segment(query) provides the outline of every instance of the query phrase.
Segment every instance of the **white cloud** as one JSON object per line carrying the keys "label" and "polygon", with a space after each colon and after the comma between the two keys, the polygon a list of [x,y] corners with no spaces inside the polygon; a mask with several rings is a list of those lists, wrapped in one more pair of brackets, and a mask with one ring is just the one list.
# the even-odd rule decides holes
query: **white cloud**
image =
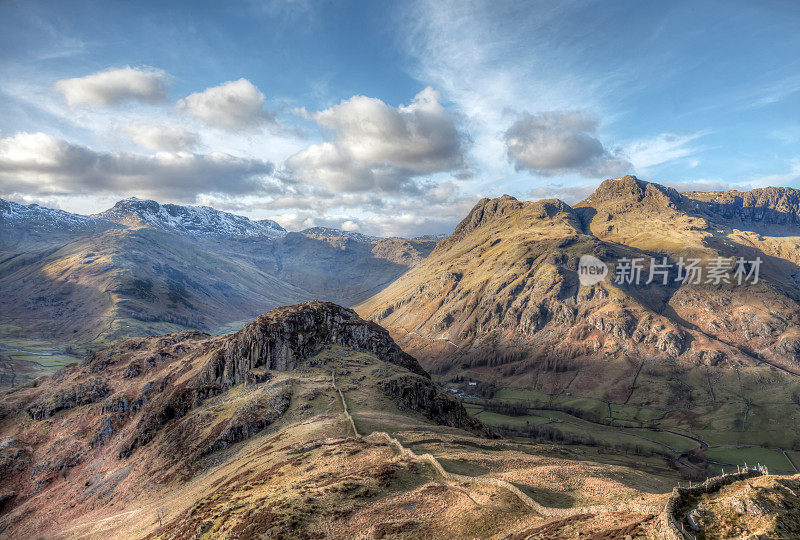
{"label": "white cloud", "polygon": [[178,107],[182,109],[211,126],[231,130],[254,130],[267,123],[275,123],[275,118],[273,114],[263,109],[265,98],[264,94],[247,79],[243,78],[235,81],[230,81],[203,91],[191,94],[178,102]]}
{"label": "white cloud", "polygon": [[215,153],[205,155],[182,152],[176,153],[161,152],[151,156],[122,152],[102,152],[54,138],[42,133],[23,133],[0,139],[0,193],[24,193],[42,195],[110,194],[136,195],[185,201],[195,201],[200,193],[215,193],[237,195],[280,192],[282,188],[272,177],[273,164],[260,160],[239,158],[227,154]]}
{"label": "white cloud", "polygon": [[634,142],[626,147],[625,152],[637,170],[692,156],[701,149],[689,145],[707,132],[694,132],[685,134],[663,133],[655,137]]}
{"label": "white cloud", "polygon": [[597,136],[598,121],[584,116],[579,112],[561,112],[551,111],[532,115],[526,112],[506,130],[504,137],[508,159],[515,165],[516,170],[526,170],[542,176],[552,176],[560,174],[577,173],[589,177],[615,176],[629,171],[633,166],[617,151],[611,151],[603,146]]}
{"label": "white cloud", "polygon": [[378,99],[361,96],[355,96],[329,109],[316,113],[313,117],[319,125],[330,130],[333,135],[331,140],[311,146],[289,158],[286,164],[294,175],[307,181],[317,183],[337,192],[356,192],[370,190],[386,193],[415,189],[412,178],[447,171],[458,171],[468,168],[464,154],[466,138],[457,128],[455,118],[440,102],[440,94],[431,88],[426,88],[414,97],[409,105],[395,108]]}
{"label": "white cloud", "polygon": [[345,220],[341,225],[341,229],[345,231],[358,231],[359,229],[359,225],[355,222],[351,220]]}
{"label": "white cloud", "polygon": [[217,196],[202,198],[199,203],[254,217],[263,217],[264,211],[288,230],[298,230],[315,226],[323,226],[351,230],[354,224],[359,232],[380,236],[397,236],[408,237],[431,233],[451,232],[457,223],[464,218],[480,197],[461,193],[454,182],[444,182],[440,184],[422,184],[417,193],[380,195],[372,192],[346,193],[332,193],[328,189],[301,184],[288,185],[282,194],[271,196],[221,197]]}
{"label": "white cloud", "polygon": [[198,135],[181,127],[155,124],[149,124],[133,123],[127,125],[120,129],[121,132],[129,136],[133,142],[142,147],[153,150],[164,150],[172,152],[176,152],[194,149],[199,144],[200,140]]}
{"label": "white cloud", "polygon": [[151,68],[133,68],[127,65],[125,68],[111,69],[92,74],[84,77],[61,80],[56,83],[55,89],[64,95],[67,102],[70,106],[81,104],[105,106],[115,105],[126,100],[137,100],[149,103],[158,103],[166,100],[166,92],[165,88],[168,77],[164,71]]}

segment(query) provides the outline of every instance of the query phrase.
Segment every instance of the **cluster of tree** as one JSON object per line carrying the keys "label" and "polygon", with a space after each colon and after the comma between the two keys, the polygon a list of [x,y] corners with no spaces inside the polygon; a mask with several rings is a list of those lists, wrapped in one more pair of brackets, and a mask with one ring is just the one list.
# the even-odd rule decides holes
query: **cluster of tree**
{"label": "cluster of tree", "polygon": [[647,457],[658,456],[665,457],[674,469],[682,470],[686,468],[679,463],[677,456],[665,449],[663,451],[653,447],[638,444],[622,443],[608,443],[597,439],[589,435],[583,435],[561,431],[555,426],[548,424],[535,425],[530,423],[523,426],[502,425],[493,427],[497,432],[506,437],[524,437],[540,443],[552,443],[566,445],[575,445],[596,447],[600,450],[618,455],[634,455]]}
{"label": "cluster of tree", "polygon": [[477,353],[473,356],[466,358],[462,365],[462,369],[482,367],[497,367],[516,363],[527,358],[527,353],[524,351],[498,351],[494,350],[490,353]]}
{"label": "cluster of tree", "polygon": [[524,402],[515,402],[517,403],[501,401],[489,401],[483,405],[485,410],[491,412],[508,416],[512,416],[516,417],[521,416],[526,416],[528,413],[529,405]]}
{"label": "cluster of tree", "polygon": [[477,381],[476,385],[469,388],[470,393],[482,398],[487,399],[492,399],[496,392],[497,388],[495,383],[489,382]]}
{"label": "cluster of tree", "polygon": [[525,426],[500,425],[494,427],[500,434],[506,437],[522,437],[534,440],[535,442],[552,443],[568,445],[574,445],[597,446],[599,442],[593,437],[564,432],[550,425],[544,424],[529,424],[527,422]]}

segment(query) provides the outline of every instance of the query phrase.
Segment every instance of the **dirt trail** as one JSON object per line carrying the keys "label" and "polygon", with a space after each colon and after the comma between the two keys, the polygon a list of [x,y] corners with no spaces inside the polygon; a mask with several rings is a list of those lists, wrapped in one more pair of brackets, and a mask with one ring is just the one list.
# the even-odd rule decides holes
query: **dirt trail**
{"label": "dirt trail", "polygon": [[567,508],[547,507],[536,501],[510,482],[495,477],[479,476],[475,477],[453,473],[446,471],[438,460],[431,453],[417,454],[403,445],[399,440],[382,431],[376,431],[364,436],[358,432],[353,419],[348,410],[345,396],[335,384],[335,376],[332,372],[332,386],[338,392],[342,402],[343,413],[357,438],[380,438],[385,440],[396,449],[399,455],[413,461],[428,463],[446,482],[458,484],[472,484],[487,485],[506,489],[516,496],[523,504],[535,513],[550,517],[567,517],[581,514],[623,511],[651,515],[659,514],[662,510],[662,506],[628,502]]}

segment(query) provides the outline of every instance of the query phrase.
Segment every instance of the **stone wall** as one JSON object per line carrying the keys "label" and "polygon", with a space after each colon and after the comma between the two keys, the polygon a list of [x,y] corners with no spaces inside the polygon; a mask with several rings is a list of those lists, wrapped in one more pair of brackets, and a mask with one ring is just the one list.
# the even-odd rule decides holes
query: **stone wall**
{"label": "stone wall", "polygon": [[[367,437],[382,439],[395,449],[400,456],[409,460],[428,464],[445,480],[451,482],[493,486],[510,491],[526,506],[536,513],[547,517],[567,517],[580,514],[617,512],[621,511],[645,514],[658,514],[663,511],[660,506],[629,502],[621,502],[598,505],[568,508],[557,508],[547,507],[537,502],[514,485],[507,481],[499,478],[481,476],[477,477],[462,475],[446,471],[439,461],[430,453],[418,454],[406,447],[397,439],[385,432],[371,432]],[[333,386],[339,394],[343,408],[343,413],[356,438],[364,437],[358,431],[348,409],[344,395],[336,386],[333,379]]]}
{"label": "stone wall", "polygon": [[725,486],[735,482],[759,476],[767,472],[761,467],[755,468],[748,468],[742,471],[709,478],[704,482],[691,487],[675,487],[659,517],[659,536],[661,540],[684,540],[694,537],[684,532],[676,515],[684,505],[689,496],[695,497],[704,494],[713,493]]}

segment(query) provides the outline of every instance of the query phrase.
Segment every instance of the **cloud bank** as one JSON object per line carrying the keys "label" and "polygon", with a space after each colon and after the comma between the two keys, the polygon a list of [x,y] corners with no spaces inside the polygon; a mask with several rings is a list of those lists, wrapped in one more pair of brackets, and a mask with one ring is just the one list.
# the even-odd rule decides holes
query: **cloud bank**
{"label": "cloud bank", "polygon": [[620,175],[632,169],[633,165],[618,152],[606,149],[597,137],[598,121],[587,117],[579,112],[558,112],[552,111],[535,114],[524,112],[519,119],[510,126],[504,134],[507,156],[518,171],[526,170],[541,176],[553,176],[561,174],[576,173],[591,178]]}
{"label": "cloud bank", "polygon": [[164,71],[151,68],[133,68],[129,66],[119,69],[110,69],[92,74],[84,77],[61,80],[56,83],[55,89],[62,94],[70,106],[82,104],[101,106],[112,106],[127,100],[136,100],[149,103],[158,103],[166,100],[166,84],[168,77]]}
{"label": "cloud bank", "polygon": [[467,137],[457,129],[455,118],[440,102],[440,94],[431,88],[426,88],[415,96],[409,105],[394,108],[378,99],[361,96],[355,96],[333,107],[312,115],[318,125],[332,133],[330,140],[311,146],[289,158],[286,163],[290,171],[298,178],[321,185],[335,192],[358,192],[372,190],[381,193],[393,193],[416,190],[412,179],[419,176],[451,171],[462,171],[468,167],[465,152]]}
{"label": "cloud bank", "polygon": [[155,198],[188,201],[195,201],[199,194],[208,193],[233,195],[264,194],[274,192],[280,188],[271,177],[274,168],[271,163],[260,160],[240,158],[220,153],[204,155],[184,152],[172,153],[164,152],[153,155],[143,155],[125,152],[102,152],[54,138],[43,133],[22,133],[0,140],[0,194],[23,193],[40,195],[83,194],[134,194]]}

